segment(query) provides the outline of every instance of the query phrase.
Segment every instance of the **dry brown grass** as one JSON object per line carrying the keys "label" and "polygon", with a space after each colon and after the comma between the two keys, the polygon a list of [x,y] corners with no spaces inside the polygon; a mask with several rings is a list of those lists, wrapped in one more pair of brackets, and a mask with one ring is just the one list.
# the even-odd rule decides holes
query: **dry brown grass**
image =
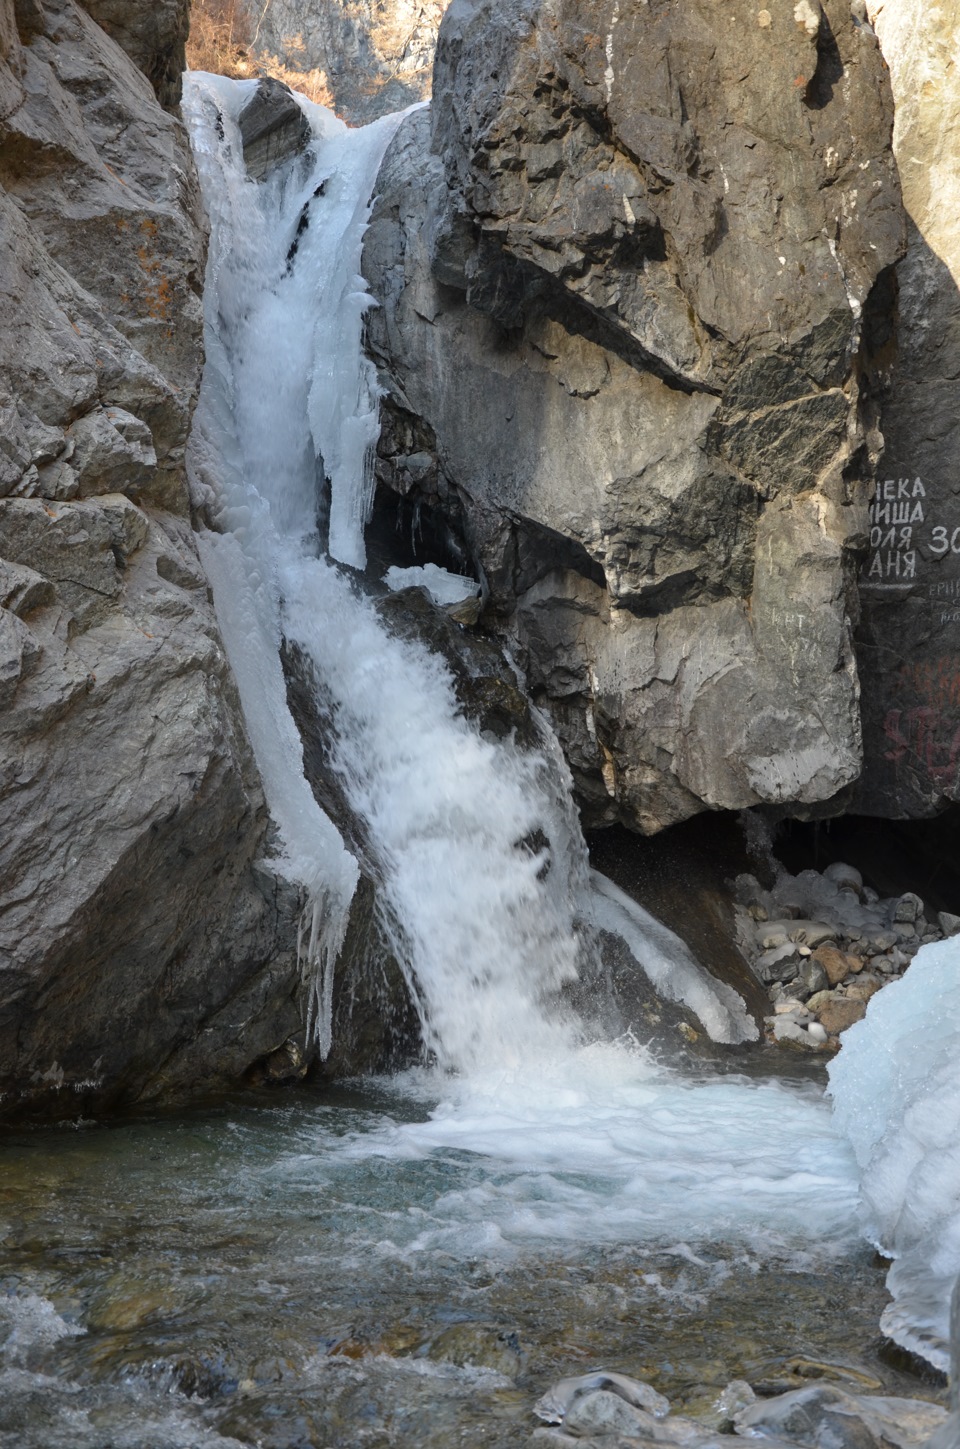
{"label": "dry brown grass", "polygon": [[[305,48],[299,36],[284,42],[286,63],[279,57],[257,50],[256,60],[263,74],[268,74],[280,80],[312,101],[333,108],[333,95],[329,86],[326,72],[320,67],[307,68]],[[299,67],[296,63],[299,52],[304,58],[304,65]]]}
{"label": "dry brown grass", "polygon": [[318,68],[300,70],[256,49],[257,28],[249,7],[243,0],[193,0],[187,52],[187,67],[241,79],[270,75],[316,102],[328,106],[332,105],[332,96],[325,71]]}
{"label": "dry brown grass", "polygon": [[249,12],[242,0],[193,0],[187,49],[187,64],[190,69],[202,70],[237,78],[245,78],[258,73],[251,59],[250,48],[253,37],[253,28]]}

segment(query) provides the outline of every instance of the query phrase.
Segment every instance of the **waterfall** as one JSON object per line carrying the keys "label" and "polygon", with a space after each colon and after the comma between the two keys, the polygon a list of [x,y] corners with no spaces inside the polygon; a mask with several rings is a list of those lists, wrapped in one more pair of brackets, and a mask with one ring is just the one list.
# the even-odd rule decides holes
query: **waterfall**
{"label": "waterfall", "polygon": [[[560,1000],[588,945],[611,932],[624,941],[664,996],[690,1006],[716,1041],[739,1042],[757,1035],[740,998],[705,974],[681,942],[589,867],[565,763],[546,724],[537,749],[487,737],[460,711],[448,665],[424,646],[388,632],[359,576],[376,425],[377,382],[362,352],[362,317],[369,300],[359,273],[362,238],[379,161],[399,118],[350,131],[325,110],[300,100],[314,136],[305,154],[257,185],[245,176],[237,120],[251,85],[196,74],[187,78],[184,103],[212,229],[206,289],[207,362],[189,457],[195,498],[217,525],[200,542],[274,824],[278,868],[305,888],[304,959],[320,1048],[329,1048],[333,970],[359,868],[304,779],[302,747],[287,702],[279,651],[283,641],[300,657],[331,727],[327,762],[369,853],[382,931],[403,970],[435,1068],[396,1079],[391,1089],[427,1099],[429,1120],[399,1121],[338,1141],[336,1162],[375,1156],[429,1160],[452,1149],[486,1163],[469,1190],[441,1194],[423,1221],[413,1207],[397,1219],[397,1252],[511,1250],[521,1242],[718,1241],[803,1255],[809,1237],[847,1247],[855,1227],[853,1161],[818,1092],[732,1078],[688,1079],[660,1063],[634,1039],[600,1043]],[[334,1170],[320,1137],[315,1154],[296,1152],[288,1166],[299,1182]]]}
{"label": "waterfall", "polygon": [[[237,119],[252,85],[196,74],[187,79],[184,102],[212,230],[205,298],[208,357],[191,449],[191,481],[222,531],[202,534],[200,544],[270,807],[280,833],[279,866],[309,892],[304,953],[321,1050],[329,1050],[333,963],[344,934],[358,867],[304,780],[302,750],[288,706],[278,651],[282,638],[299,649],[313,671],[335,728],[330,764],[376,858],[379,920],[419,1009],[425,1044],[441,1066],[467,1074],[565,1059],[578,1041],[578,1024],[557,1007],[559,988],[575,977],[585,935],[597,928],[621,930],[639,958],[654,961],[667,993],[692,1005],[718,1040],[740,1041],[756,1033],[738,996],[712,982],[671,934],[591,882],[566,766],[546,725],[540,750],[487,738],[460,711],[447,665],[425,647],[390,635],[351,571],[365,563],[363,530],[370,506],[370,460],[377,436],[378,383],[362,348],[362,316],[370,300],[359,274],[360,252],[376,172],[400,116],[355,130],[301,98],[314,137],[307,152],[258,184],[246,176]],[[318,504],[329,482],[329,559],[323,556]]]}

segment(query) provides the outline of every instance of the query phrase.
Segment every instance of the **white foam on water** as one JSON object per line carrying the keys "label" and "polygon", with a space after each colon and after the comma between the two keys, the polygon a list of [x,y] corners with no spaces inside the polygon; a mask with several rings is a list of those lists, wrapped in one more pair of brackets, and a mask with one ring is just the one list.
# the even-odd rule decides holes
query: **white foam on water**
{"label": "white foam on water", "polygon": [[[572,1037],[570,1026],[544,1007],[565,980],[575,977],[579,944],[574,928],[578,875],[586,863],[567,797],[546,756],[482,737],[476,726],[460,714],[445,663],[422,646],[389,637],[371,605],[348,589],[341,575],[321,561],[311,561],[289,578],[287,635],[313,660],[336,712],[337,734],[330,765],[341,775],[352,806],[366,823],[382,873],[379,894],[381,922],[420,1006],[426,1043],[442,1066],[470,1074],[494,1062],[504,1067],[565,1052]],[[540,829],[552,848],[523,845]]]}
{"label": "white foam on water", "polygon": [[29,1291],[25,1291],[0,1297],[0,1363],[5,1367],[14,1367],[23,1364],[35,1350],[48,1348],[59,1340],[84,1334],[86,1330],[81,1326],[63,1319],[49,1299]]}
{"label": "white foam on water", "polygon": [[641,1049],[615,1043],[581,1047],[554,1061],[452,1081],[435,1072],[405,1074],[393,1084],[413,1097],[444,1094],[424,1121],[384,1121],[311,1150],[306,1143],[266,1170],[266,1175],[311,1180],[320,1195],[341,1195],[364,1165],[384,1158],[406,1173],[440,1171],[428,1208],[419,1197],[383,1206],[360,1229],[363,1251],[375,1233],[379,1251],[406,1257],[441,1251],[461,1260],[476,1255],[508,1259],[525,1250],[555,1246],[573,1250],[593,1244],[685,1245],[689,1253],[709,1243],[802,1261],[850,1251],[858,1240],[856,1165],[818,1090],[731,1077],[691,1080],[666,1070]]}
{"label": "white foam on water", "polygon": [[951,1291],[960,1271],[960,1032],[957,1025],[957,1004],[960,999],[960,939],[922,946],[905,975],[871,998],[865,1019],[845,1032],[843,1050],[829,1068],[836,1123],[852,1144],[862,1175],[862,1215],[864,1230],[881,1251],[895,1259],[886,1280],[894,1301],[884,1313],[881,1326],[892,1339],[946,1371],[949,1365]]}

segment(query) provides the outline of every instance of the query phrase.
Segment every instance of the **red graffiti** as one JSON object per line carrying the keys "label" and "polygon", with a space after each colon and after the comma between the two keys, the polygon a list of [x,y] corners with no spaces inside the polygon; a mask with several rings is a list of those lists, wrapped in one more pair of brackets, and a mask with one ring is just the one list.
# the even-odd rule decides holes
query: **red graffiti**
{"label": "red graffiti", "polygon": [[889,709],[883,723],[884,733],[893,747],[885,751],[884,758],[897,764],[909,756],[925,767],[930,777],[939,785],[945,787],[956,783],[958,762],[960,758],[960,723],[954,710],[943,711],[930,706],[918,706],[907,710]]}
{"label": "red graffiti", "polygon": [[933,660],[904,663],[898,672],[897,687],[911,691],[926,704],[936,709],[950,708],[960,711],[960,672],[957,655],[945,655]]}

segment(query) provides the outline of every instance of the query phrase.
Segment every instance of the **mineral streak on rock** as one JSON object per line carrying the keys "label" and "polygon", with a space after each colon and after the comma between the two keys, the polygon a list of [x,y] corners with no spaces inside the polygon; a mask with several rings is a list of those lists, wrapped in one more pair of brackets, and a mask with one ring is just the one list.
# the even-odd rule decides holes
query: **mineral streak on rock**
{"label": "mineral streak on rock", "polygon": [[886,447],[870,507],[869,549],[860,574],[862,621],[857,643],[862,683],[865,768],[856,793],[856,808],[866,813],[900,817],[928,817],[960,797],[960,499],[957,464],[960,430],[960,213],[957,203],[956,132],[960,100],[955,60],[960,38],[960,18],[954,5],[906,0],[871,0],[867,7],[889,66],[896,107],[894,142],[908,218],[908,252],[896,269],[898,296],[896,347],[888,342],[881,426]]}
{"label": "mineral streak on rock", "polygon": [[412,115],[384,160],[364,268],[382,307],[369,316],[369,337],[388,391],[386,437],[411,432],[433,455],[417,482],[383,444],[377,476],[460,527],[491,587],[490,618],[515,649],[535,698],[549,708],[571,764],[588,824],[623,822],[650,833],[703,809],[768,803],[811,809],[849,787],[861,770],[859,688],[851,638],[858,606],[855,584],[879,439],[871,390],[891,267],[903,250],[903,218],[890,144],[892,100],[875,36],[843,3],[769,7],[761,24],[754,5],[623,1],[454,0],[440,27],[432,117]]}
{"label": "mineral streak on rock", "polygon": [[[141,62],[168,101],[179,79],[177,39],[186,8],[183,4],[0,0],[0,819],[0,1114],[29,1110],[75,1115],[90,1105],[231,1080],[301,1027],[294,997],[296,899],[256,864],[268,830],[262,798],[190,526],[183,455],[202,364],[201,288],[205,233],[191,157],[181,122],[162,108],[131,55]],[[130,54],[109,38],[90,16],[103,20]]]}

